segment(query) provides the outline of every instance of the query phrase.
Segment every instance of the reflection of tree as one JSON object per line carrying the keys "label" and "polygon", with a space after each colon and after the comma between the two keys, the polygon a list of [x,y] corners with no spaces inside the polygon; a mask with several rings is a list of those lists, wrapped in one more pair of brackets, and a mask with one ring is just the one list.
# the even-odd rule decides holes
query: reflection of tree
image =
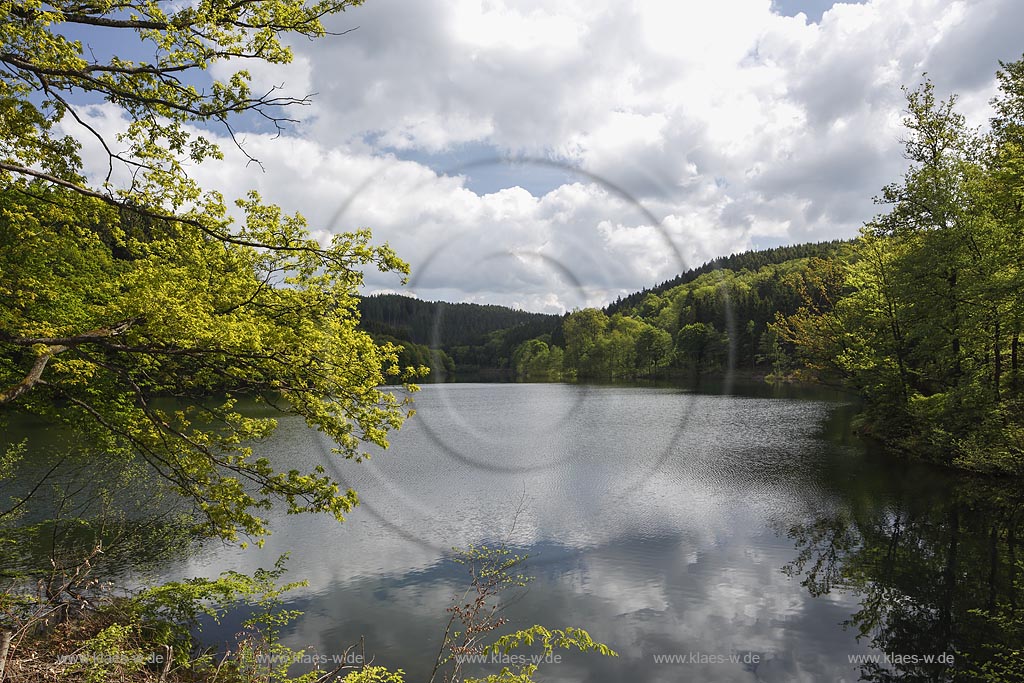
{"label": "reflection of tree", "polygon": [[[889,505],[877,506],[854,500],[837,512],[819,515],[788,530],[799,554],[783,571],[803,578],[802,583],[814,597],[837,589],[854,591],[860,595],[860,609],[847,621],[881,653],[891,655],[889,661],[861,665],[862,681],[933,681],[958,680],[1024,681],[1024,618],[1019,607],[1024,591],[1017,541],[1024,523],[1024,493],[1011,484],[969,481],[940,492],[916,491],[911,483]],[[923,661],[923,656],[945,654],[954,656],[956,664]]]}
{"label": "reflection of tree", "polygon": [[0,480],[0,604],[5,594],[63,581],[65,573],[88,568],[93,578],[112,579],[127,571],[146,572],[185,553],[201,535],[198,520],[162,482],[137,463],[102,458],[103,454],[53,440],[48,452],[39,452],[33,460],[14,467],[6,478]]}

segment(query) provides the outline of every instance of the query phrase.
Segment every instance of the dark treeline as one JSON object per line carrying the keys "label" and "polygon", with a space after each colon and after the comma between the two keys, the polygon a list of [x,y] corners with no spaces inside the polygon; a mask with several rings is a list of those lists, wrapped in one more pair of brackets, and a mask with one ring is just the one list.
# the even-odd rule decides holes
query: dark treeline
{"label": "dark treeline", "polygon": [[452,379],[457,371],[462,378],[484,374],[491,377],[509,378],[510,359],[515,348],[526,340],[542,335],[559,335],[561,316],[522,311],[502,306],[467,303],[450,303],[425,301],[397,294],[379,294],[361,298],[359,304],[361,326],[379,342],[390,342],[400,347],[399,360],[402,367],[430,367],[432,379]]}
{"label": "dark treeline", "polygon": [[562,327],[563,316],[551,316],[551,317],[520,324],[513,327],[493,331],[487,334],[476,343],[453,346],[448,349],[454,361],[460,377],[476,377],[482,379],[514,379],[518,376],[515,371],[514,360],[516,350],[527,341],[539,338],[563,344]]}
{"label": "dark treeline", "polygon": [[359,305],[362,327],[372,333],[386,334],[396,338],[436,348],[446,348],[480,343],[488,333],[527,324],[546,324],[553,328],[560,316],[523,311],[501,306],[470,303],[452,303],[425,301],[398,294],[378,294],[360,298]]}

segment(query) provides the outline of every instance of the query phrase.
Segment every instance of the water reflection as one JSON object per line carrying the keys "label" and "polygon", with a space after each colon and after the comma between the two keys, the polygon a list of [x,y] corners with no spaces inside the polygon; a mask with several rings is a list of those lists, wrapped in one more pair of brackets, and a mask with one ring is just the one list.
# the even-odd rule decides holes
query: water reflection
{"label": "water reflection", "polygon": [[[359,465],[344,462],[337,473],[364,501],[341,526],[328,518],[280,515],[264,549],[209,545],[196,554],[164,562],[148,578],[173,579],[271,567],[280,554],[290,552],[289,577],[311,583],[286,606],[306,613],[286,634],[287,644],[331,656],[365,636],[367,655],[420,681],[428,674],[442,637],[451,598],[468,583],[463,568],[450,562],[450,549],[506,537],[521,502],[524,506],[509,541],[517,552],[531,556],[526,570],[537,578],[508,608],[509,630],[538,623],[553,627],[580,625],[621,653],[620,659],[566,655],[564,662],[541,669],[547,681],[818,681],[967,679],[984,664],[999,663],[999,645],[1021,648],[1022,572],[1016,546],[1022,520],[1022,494],[1009,485],[958,479],[943,471],[901,463],[850,438],[849,423],[855,407],[793,388],[751,391],[742,395],[700,394],[671,387],[576,387],[568,385],[429,385],[417,397],[418,414],[394,439],[392,448]],[[324,461],[326,445],[300,421],[284,420],[261,452],[283,466],[308,468]],[[856,657],[954,654],[955,666],[864,662]],[[203,632],[210,643],[231,639],[243,614]]]}
{"label": "water reflection", "polygon": [[[799,577],[811,596],[822,597],[839,592],[856,595],[859,605],[845,623],[877,651],[890,655],[886,661],[866,662],[860,667],[862,681],[926,681],[969,680],[984,674],[991,680],[1022,680],[1024,676],[1024,619],[1019,607],[1024,596],[1018,542],[1024,517],[1024,495],[1017,485],[983,480],[951,480],[919,468],[907,468],[891,481],[889,503],[881,507],[866,499],[848,495],[840,509],[808,519],[788,529],[799,556],[785,567],[786,573]],[[922,661],[929,656],[941,661]]]}
{"label": "water reflection", "polygon": [[[774,531],[799,523],[808,512],[839,506],[840,498],[822,479],[866,467],[857,446],[828,436],[847,433],[844,423],[849,411],[835,404],[806,399],[694,394],[671,388],[590,387],[581,402],[567,385],[432,385],[419,395],[417,417],[397,436],[392,451],[341,471],[367,504],[342,525],[309,518],[285,517],[275,520],[276,531],[263,550],[235,551],[218,547],[176,569],[181,576],[271,565],[280,552],[292,552],[291,574],[311,580],[311,589],[292,606],[307,613],[288,636],[289,644],[334,654],[363,635],[378,662],[405,669],[413,681],[429,672],[452,596],[466,583],[459,567],[449,563],[447,549],[505,536],[525,491],[526,503],[511,540],[516,549],[531,556],[528,569],[538,579],[509,609],[510,627],[581,625],[622,653],[619,659],[575,657],[545,670],[545,681],[683,680],[854,680],[856,671],[846,654],[871,652],[840,626],[857,604],[841,594],[817,599],[779,570],[794,557],[792,542]],[[266,453],[285,462],[307,462],[323,453],[316,434],[286,422]],[[455,448],[508,465],[545,465],[514,469],[469,467],[436,445],[421,425],[428,422],[435,432],[447,434]],[[585,405],[567,426],[548,431],[544,415],[560,422],[566,406]],[[655,656],[685,658],[672,664],[655,660]]]}

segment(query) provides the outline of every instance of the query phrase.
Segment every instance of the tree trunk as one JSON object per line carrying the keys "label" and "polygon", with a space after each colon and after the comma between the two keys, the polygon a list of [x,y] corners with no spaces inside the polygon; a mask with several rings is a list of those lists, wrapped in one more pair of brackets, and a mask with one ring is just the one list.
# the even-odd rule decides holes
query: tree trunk
{"label": "tree trunk", "polygon": [[1019,356],[1018,352],[1019,344],[1019,322],[1016,322],[1011,343],[1011,385],[1012,389],[1015,394],[1019,391],[1019,369],[1018,360]]}
{"label": "tree trunk", "polygon": [[5,672],[5,667],[13,635],[12,631],[2,630],[0,633],[0,683],[4,680]]}
{"label": "tree trunk", "polygon": [[[1011,515],[1008,527],[1007,542],[1009,560],[1008,563],[1008,584],[1012,587],[1017,586],[1017,570],[1018,566],[1016,552],[1016,524],[1015,515]],[[1010,589],[1010,603],[1011,611],[1015,612],[1017,608],[1017,595],[1018,591]]]}
{"label": "tree trunk", "polygon": [[997,403],[1001,400],[1001,373],[1002,369],[1001,356],[1000,336],[1001,332],[1000,321],[997,314],[994,323],[994,336],[993,343],[994,365],[994,385],[995,399]]}
{"label": "tree trunk", "polygon": [[957,293],[958,273],[954,268],[949,274],[948,279],[950,303],[950,308],[952,316],[952,332],[951,347],[954,365],[953,370],[954,375],[952,385],[954,386],[958,385],[962,375],[961,352],[960,327],[959,311],[957,303]]}
{"label": "tree trunk", "polygon": [[998,564],[998,529],[995,524],[990,528],[989,539],[989,561],[990,565],[989,570],[988,584],[989,592],[987,604],[987,608],[990,612],[995,610],[996,606],[997,592]]}
{"label": "tree trunk", "polygon": [[158,683],[165,683],[173,663],[173,647],[170,645],[164,645],[164,660],[161,673],[158,680]]}

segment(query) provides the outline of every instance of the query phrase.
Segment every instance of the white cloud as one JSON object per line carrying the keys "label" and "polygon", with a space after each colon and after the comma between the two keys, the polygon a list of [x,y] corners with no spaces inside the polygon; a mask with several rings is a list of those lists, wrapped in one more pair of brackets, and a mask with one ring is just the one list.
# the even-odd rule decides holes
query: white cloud
{"label": "white cloud", "polygon": [[[351,34],[295,44],[296,63],[252,70],[258,88],[281,84],[290,96],[317,92],[313,106],[296,112],[303,122],[281,139],[250,132],[246,148],[268,168],[262,175],[229,148],[226,163],[199,169],[200,180],[236,196],[257,185],[268,199],[304,213],[323,232],[366,225],[414,265],[417,295],[512,304],[550,310],[597,303],[665,279],[716,255],[749,248],[757,237],[793,242],[849,236],[876,211],[870,198],[903,171],[899,146],[902,85],[915,85],[926,68],[942,93],[958,90],[971,121],[984,123],[998,61],[1020,58],[1015,28],[1024,18],[1024,6],[1012,0],[881,0],[832,6],[818,23],[772,13],[770,0],[672,4],[651,0],[568,0],[556,5],[530,0],[377,0],[332,19],[334,31],[360,27]],[[463,145],[569,163],[585,172],[537,197],[518,189],[470,190],[471,166],[452,177],[439,175],[452,151]],[[525,185],[544,168],[527,162],[513,166]],[[372,276],[372,287],[393,287],[395,283]]]}

